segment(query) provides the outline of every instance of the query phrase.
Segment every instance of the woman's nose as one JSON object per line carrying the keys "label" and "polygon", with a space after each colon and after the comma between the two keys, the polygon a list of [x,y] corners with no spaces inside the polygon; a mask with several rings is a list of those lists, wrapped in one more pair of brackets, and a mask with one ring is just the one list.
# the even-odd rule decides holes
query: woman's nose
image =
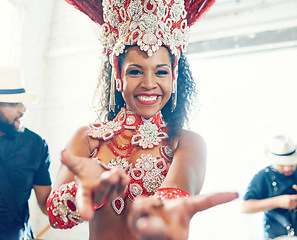
{"label": "woman's nose", "polygon": [[156,80],[154,75],[152,74],[149,74],[145,75],[143,80],[142,83],[142,87],[143,87],[148,90],[154,89],[156,86]]}

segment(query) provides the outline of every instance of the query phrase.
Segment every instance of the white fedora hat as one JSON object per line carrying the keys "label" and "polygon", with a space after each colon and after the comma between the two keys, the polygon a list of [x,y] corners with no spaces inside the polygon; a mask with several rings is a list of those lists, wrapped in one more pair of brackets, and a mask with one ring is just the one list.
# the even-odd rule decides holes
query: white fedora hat
{"label": "white fedora hat", "polygon": [[0,67],[0,102],[13,103],[26,102],[30,101],[31,102],[37,101],[38,97],[35,93],[29,92],[25,90],[25,87],[23,78],[22,73],[20,69],[16,67],[4,66],[6,67]]}
{"label": "white fedora hat", "polygon": [[282,135],[277,135],[272,138],[269,143],[265,151],[266,155],[274,164],[283,165],[293,165],[297,164],[297,155],[296,146],[291,140],[288,136]]}

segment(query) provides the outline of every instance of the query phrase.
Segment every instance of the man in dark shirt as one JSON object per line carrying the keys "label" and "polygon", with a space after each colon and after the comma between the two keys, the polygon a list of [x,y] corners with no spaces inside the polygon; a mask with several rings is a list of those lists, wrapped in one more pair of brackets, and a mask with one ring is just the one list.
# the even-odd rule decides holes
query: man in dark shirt
{"label": "man in dark shirt", "polygon": [[0,166],[0,240],[15,240],[32,238],[34,237],[28,222],[29,218],[29,213],[28,202],[32,189],[34,189],[38,204],[43,213],[47,215],[46,206],[46,201],[48,196],[51,191],[51,182],[49,170],[50,160],[47,143],[37,134],[22,126],[22,117],[27,109],[22,102],[31,101],[37,101],[37,95],[25,91],[20,69],[12,67],[0,67]]}
{"label": "man in dark shirt", "polygon": [[264,227],[265,239],[272,239],[283,235],[292,236],[297,235],[297,216],[296,212],[297,202],[297,173],[296,169],[297,159],[296,145],[293,144],[289,137],[283,135],[279,135],[272,138],[266,150],[267,155],[273,164],[263,169],[256,174],[251,181],[246,192],[242,206],[242,213],[254,213],[264,211]]}

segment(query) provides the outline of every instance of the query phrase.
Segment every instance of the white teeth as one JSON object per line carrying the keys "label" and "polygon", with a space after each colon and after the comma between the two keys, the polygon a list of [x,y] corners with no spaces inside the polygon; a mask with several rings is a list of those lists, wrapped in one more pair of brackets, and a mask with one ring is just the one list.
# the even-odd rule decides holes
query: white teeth
{"label": "white teeth", "polygon": [[157,99],[157,96],[146,96],[140,95],[142,96],[137,96],[137,98],[141,101],[152,101]]}

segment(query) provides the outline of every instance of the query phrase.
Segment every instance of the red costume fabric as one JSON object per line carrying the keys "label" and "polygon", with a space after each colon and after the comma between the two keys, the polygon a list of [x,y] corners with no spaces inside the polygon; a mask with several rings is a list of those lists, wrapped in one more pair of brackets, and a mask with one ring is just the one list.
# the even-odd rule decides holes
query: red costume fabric
{"label": "red costume fabric", "polygon": [[[124,208],[124,200],[127,196],[133,202],[137,196],[151,196],[155,194],[161,185],[167,174],[172,160],[172,151],[167,145],[166,137],[168,138],[166,125],[160,112],[150,119],[146,119],[123,108],[114,120],[97,124],[91,125],[88,135],[92,138],[99,140],[99,147],[93,153],[91,157],[100,162],[97,156],[99,148],[103,142],[109,141],[108,146],[115,156],[107,165],[108,168],[121,167],[131,176],[131,180],[127,187],[126,193],[114,199],[111,204],[114,210],[117,214],[121,214]],[[48,199],[47,205],[48,215],[53,226],[59,228],[71,228],[81,222],[77,209],[75,197],[76,196],[77,186],[75,182],[71,182],[63,185],[52,193]],[[129,158],[132,151],[136,146],[145,149],[159,148],[159,154],[155,157],[150,154],[142,154],[132,163],[129,162]],[[116,135],[120,135],[124,138],[129,139],[130,143],[126,147],[121,147],[116,141]],[[126,148],[127,152],[125,155],[117,153],[118,148]],[[132,136],[125,136],[124,130],[133,130]],[[105,203],[98,205],[94,205],[94,210],[101,208]]]}
{"label": "red costume fabric", "polygon": [[47,210],[50,221],[53,227],[61,229],[68,229],[81,223],[82,221],[76,207],[76,200],[77,186],[75,182],[73,182],[61,185],[58,189],[51,193],[47,200]]}
{"label": "red costume fabric", "polygon": [[177,188],[159,188],[155,196],[160,200],[167,200],[174,199],[182,197],[187,197],[191,196],[185,191],[181,189]]}
{"label": "red costume fabric", "polygon": [[[109,168],[122,167],[131,178],[131,180],[127,187],[126,192],[112,201],[112,206],[117,214],[121,214],[124,208],[124,201],[125,197],[129,197],[130,201],[134,201],[137,196],[150,196],[155,194],[165,178],[172,160],[172,152],[167,145],[167,141],[164,139],[168,138],[166,124],[164,121],[160,112],[150,119],[146,119],[123,108],[114,120],[103,123],[92,125],[89,132],[89,136],[102,142],[110,140],[109,147],[116,157],[117,158],[111,160],[107,165]],[[155,157],[150,154],[143,154],[138,158],[136,160],[134,164],[129,162],[130,155],[135,146],[139,146],[143,149],[151,149],[160,145],[159,150],[160,157]],[[130,144],[126,146],[127,154],[123,155],[116,152],[116,149],[122,149],[115,141],[115,136],[120,135],[125,138],[130,140]],[[123,131],[128,129],[129,130],[135,130],[132,136],[126,136]],[[99,160],[96,156],[97,152],[94,152],[93,157]]]}

